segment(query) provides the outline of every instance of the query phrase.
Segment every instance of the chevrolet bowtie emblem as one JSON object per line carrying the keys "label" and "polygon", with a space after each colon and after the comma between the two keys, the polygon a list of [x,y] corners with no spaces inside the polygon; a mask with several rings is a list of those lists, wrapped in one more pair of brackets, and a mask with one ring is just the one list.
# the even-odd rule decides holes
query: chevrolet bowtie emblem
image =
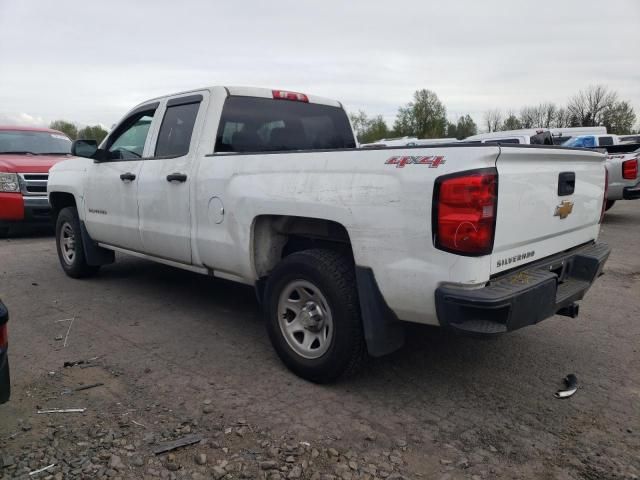
{"label": "chevrolet bowtie emblem", "polygon": [[570,201],[563,201],[559,204],[561,205],[556,206],[554,216],[559,216],[561,220],[562,219],[566,218],[567,216],[571,214],[573,209],[574,203]]}

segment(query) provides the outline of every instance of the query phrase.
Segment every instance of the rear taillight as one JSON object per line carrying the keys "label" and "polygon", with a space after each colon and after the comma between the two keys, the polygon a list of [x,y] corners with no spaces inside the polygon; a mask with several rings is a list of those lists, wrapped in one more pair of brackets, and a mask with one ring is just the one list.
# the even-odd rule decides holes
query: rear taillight
{"label": "rear taillight", "polygon": [[435,183],[432,222],[435,248],[467,256],[479,256],[491,253],[493,248],[497,207],[498,174],[495,168],[486,169],[463,172],[438,178]]}
{"label": "rear taillight", "polygon": [[273,98],[278,99],[296,101],[308,103],[308,99],[307,95],[301,93],[279,90],[272,90]]}
{"label": "rear taillight", "polygon": [[7,349],[8,345],[8,334],[7,325],[6,323],[0,326],[0,351],[3,351]]}
{"label": "rear taillight", "polygon": [[633,159],[631,160],[627,160],[622,163],[622,175],[624,179],[635,180],[638,174],[638,159]]}
{"label": "rear taillight", "polygon": [[605,166],[605,179],[604,190],[602,207],[601,211],[601,215],[599,223],[602,223],[605,214],[608,196],[609,175],[608,170]]}

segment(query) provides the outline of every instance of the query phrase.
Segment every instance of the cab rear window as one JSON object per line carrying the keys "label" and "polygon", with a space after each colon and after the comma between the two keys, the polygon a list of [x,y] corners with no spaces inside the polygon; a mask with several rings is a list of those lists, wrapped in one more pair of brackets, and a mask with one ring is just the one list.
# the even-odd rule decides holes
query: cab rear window
{"label": "cab rear window", "polygon": [[253,97],[231,96],[225,102],[216,139],[215,152],[235,152],[239,153],[281,151],[355,148],[356,144],[346,113],[342,108],[304,102]]}

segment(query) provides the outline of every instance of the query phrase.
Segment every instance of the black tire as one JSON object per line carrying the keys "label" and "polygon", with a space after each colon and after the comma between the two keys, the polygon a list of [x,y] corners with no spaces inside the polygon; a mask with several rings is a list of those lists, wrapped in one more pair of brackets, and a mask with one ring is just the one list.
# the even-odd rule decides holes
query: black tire
{"label": "black tire", "polygon": [[[99,266],[87,265],[81,232],[79,219],[76,207],[66,207],[60,211],[56,220],[56,245],[60,264],[67,275],[73,278],[82,278],[90,276],[94,274],[99,270]],[[68,253],[72,250],[63,246],[61,238],[63,231],[73,236],[73,257]]]}
{"label": "black tire", "polygon": [[8,237],[9,231],[9,227],[0,227],[0,239],[3,239]]}
{"label": "black tire", "polygon": [[616,202],[615,200],[607,200],[606,203],[605,207],[605,211],[607,211],[613,207]]}
{"label": "black tire", "polygon": [[11,390],[10,379],[9,361],[7,357],[5,363],[0,370],[0,404],[5,403],[10,399]]}
{"label": "black tire", "polygon": [[[267,320],[267,328],[270,339],[277,353],[285,365],[298,376],[316,383],[327,383],[332,382],[343,376],[351,375],[358,371],[367,355],[355,278],[354,265],[351,256],[332,250],[314,249],[294,253],[283,259],[276,267],[268,278],[264,298],[265,302],[264,307]],[[297,282],[307,282],[319,290],[320,294],[326,301],[332,326],[332,334],[326,342],[326,351],[316,358],[306,358],[300,354],[290,345],[291,337],[287,339],[280,322],[279,306],[280,298]]]}

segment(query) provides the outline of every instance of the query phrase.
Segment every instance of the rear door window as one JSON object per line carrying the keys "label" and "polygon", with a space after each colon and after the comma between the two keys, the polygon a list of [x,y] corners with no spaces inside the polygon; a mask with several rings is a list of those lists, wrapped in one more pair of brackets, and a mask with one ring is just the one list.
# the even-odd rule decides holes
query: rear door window
{"label": "rear door window", "polygon": [[614,144],[613,139],[613,137],[609,136],[605,136],[603,137],[599,137],[599,146],[613,145]]}
{"label": "rear door window", "polygon": [[159,132],[155,152],[155,157],[177,157],[187,155],[189,151],[193,130],[201,101],[183,104],[171,105],[171,101],[169,101]]}
{"label": "rear door window", "polygon": [[356,144],[346,113],[342,108],[305,102],[254,97],[232,96],[227,98],[224,105],[216,140],[215,152],[235,152],[239,153],[277,151],[355,148]]}

